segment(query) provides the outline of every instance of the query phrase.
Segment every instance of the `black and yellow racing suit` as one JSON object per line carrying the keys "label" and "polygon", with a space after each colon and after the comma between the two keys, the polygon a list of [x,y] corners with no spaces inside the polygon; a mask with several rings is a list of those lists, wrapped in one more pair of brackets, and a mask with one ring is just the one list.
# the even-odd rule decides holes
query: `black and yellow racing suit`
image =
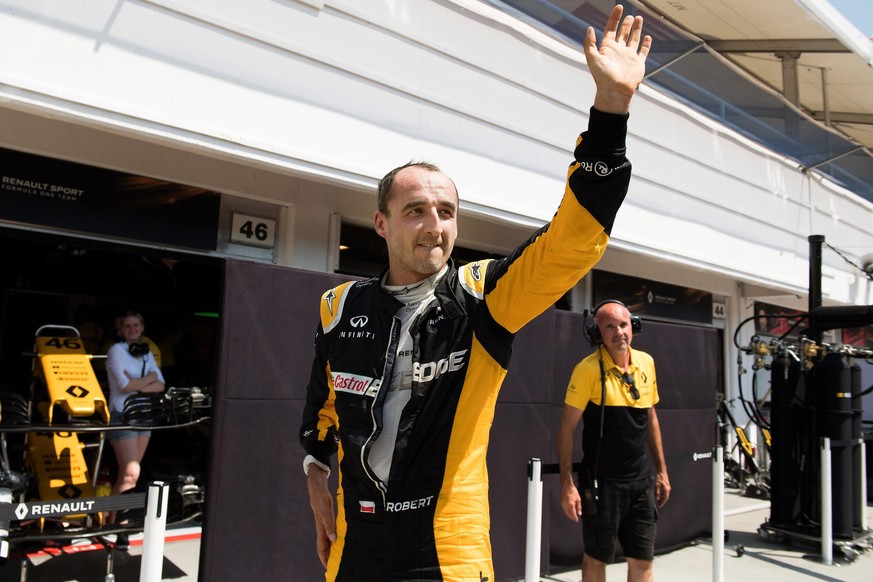
{"label": "black and yellow racing suit", "polygon": [[435,301],[412,323],[413,373],[411,398],[402,412],[388,482],[381,482],[368,465],[369,450],[382,428],[382,410],[398,341],[400,303],[381,288],[380,278],[346,283],[326,292],[321,299],[314,360],[299,437],[306,452],[327,465],[334,452],[338,452],[337,539],[332,545],[326,576],[327,581],[413,580],[494,581],[491,553],[486,454],[497,396],[508,368],[514,336],[520,328],[548,308],[596,264],[604,252],[615,216],[627,192],[631,169],[625,155],[626,116],[605,114],[592,109],[588,131],[579,136],[562,203],[552,220],[504,259],[475,262],[456,269],[452,263],[435,290]]}

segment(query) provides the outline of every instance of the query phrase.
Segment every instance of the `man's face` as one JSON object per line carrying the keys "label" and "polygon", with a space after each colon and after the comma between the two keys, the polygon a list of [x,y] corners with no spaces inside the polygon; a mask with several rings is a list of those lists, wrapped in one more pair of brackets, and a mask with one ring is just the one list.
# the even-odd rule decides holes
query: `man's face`
{"label": "man's face", "polygon": [[604,345],[611,354],[619,354],[627,352],[633,337],[630,313],[627,308],[616,303],[608,303],[597,309],[596,320]]}
{"label": "man's face", "polygon": [[389,255],[389,271],[386,283],[390,285],[405,285],[417,282],[440,271],[450,257],[457,234],[457,218],[458,197],[453,182],[444,174],[419,167],[411,166],[400,171],[395,177],[387,202],[388,213],[377,212],[375,216],[375,228],[377,233],[386,239]]}

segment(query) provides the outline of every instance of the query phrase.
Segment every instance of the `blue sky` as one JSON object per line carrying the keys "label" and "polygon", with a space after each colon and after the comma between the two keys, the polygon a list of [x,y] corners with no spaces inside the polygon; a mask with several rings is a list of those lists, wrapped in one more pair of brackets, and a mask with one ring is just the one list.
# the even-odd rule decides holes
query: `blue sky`
{"label": "blue sky", "polygon": [[829,0],[830,4],[838,10],[849,20],[863,33],[869,37],[873,37],[873,6],[869,0]]}

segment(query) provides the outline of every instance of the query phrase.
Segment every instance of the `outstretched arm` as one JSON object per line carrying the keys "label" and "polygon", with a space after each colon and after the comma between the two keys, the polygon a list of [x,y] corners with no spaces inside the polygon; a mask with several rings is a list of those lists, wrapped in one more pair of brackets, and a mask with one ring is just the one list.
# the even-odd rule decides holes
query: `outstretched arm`
{"label": "outstretched arm", "polygon": [[649,35],[642,36],[643,19],[639,16],[635,17],[629,16],[622,19],[623,7],[617,4],[609,16],[599,48],[597,44],[594,29],[589,27],[584,43],[586,60],[596,85],[594,108],[606,113],[624,114],[628,112],[631,100],[645,73],[645,62],[653,41]]}

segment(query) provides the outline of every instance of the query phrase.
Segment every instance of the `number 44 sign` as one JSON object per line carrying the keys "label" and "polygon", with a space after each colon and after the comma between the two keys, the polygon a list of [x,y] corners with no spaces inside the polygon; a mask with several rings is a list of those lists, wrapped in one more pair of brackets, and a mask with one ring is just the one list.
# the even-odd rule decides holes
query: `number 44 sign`
{"label": "number 44 sign", "polygon": [[230,238],[231,242],[253,246],[268,248],[273,248],[275,235],[276,223],[274,220],[242,214],[234,213],[232,219],[231,234]]}

